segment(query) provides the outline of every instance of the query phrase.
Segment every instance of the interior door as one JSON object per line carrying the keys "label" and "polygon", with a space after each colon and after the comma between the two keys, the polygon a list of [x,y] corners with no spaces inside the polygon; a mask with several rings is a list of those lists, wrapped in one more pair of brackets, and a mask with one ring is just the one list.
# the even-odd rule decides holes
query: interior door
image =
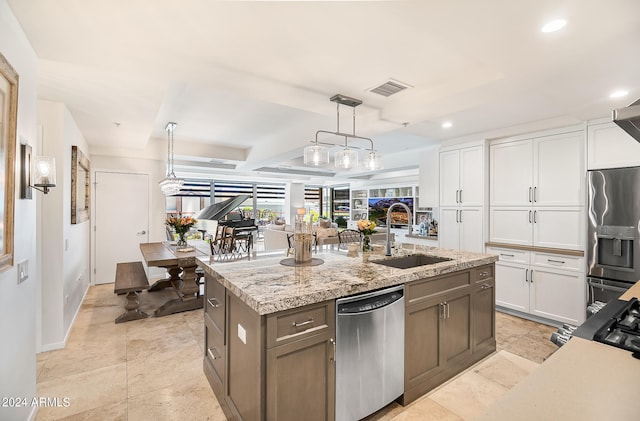
{"label": "interior door", "polygon": [[96,171],[95,182],[95,242],[94,246],[95,254],[95,267],[93,282],[97,284],[114,282],[117,262],[141,261],[141,253],[138,245],[143,242],[148,242],[149,222],[149,178],[147,174],[140,174]]}

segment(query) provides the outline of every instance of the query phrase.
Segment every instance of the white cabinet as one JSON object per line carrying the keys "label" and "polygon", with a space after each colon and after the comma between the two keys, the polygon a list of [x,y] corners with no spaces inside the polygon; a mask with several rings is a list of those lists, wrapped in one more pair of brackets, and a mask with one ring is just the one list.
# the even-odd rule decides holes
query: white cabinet
{"label": "white cabinet", "polygon": [[490,145],[490,206],[583,206],[585,195],[585,167],[584,163],[585,149],[584,132],[572,132]]}
{"label": "white cabinet", "polygon": [[484,178],[484,144],[476,144],[440,151],[440,218],[438,236],[439,234],[440,247],[476,252],[482,252],[484,248]]}
{"label": "white cabinet", "polygon": [[440,153],[440,206],[456,206],[460,205],[469,206],[482,206],[484,202],[484,154],[482,145],[477,145],[464,148],[444,151]]}
{"label": "white cabinet", "polygon": [[515,207],[492,207],[490,211],[489,232],[490,242],[499,243],[576,250],[582,250],[585,238],[585,222],[584,207],[553,207],[545,208]]}
{"label": "white cabinet", "polygon": [[598,169],[635,166],[640,165],[640,144],[623,130],[614,123],[609,121],[601,124],[588,125],[587,133],[588,169]]}
{"label": "white cabinet", "polygon": [[584,257],[527,251],[515,249],[487,247],[487,253],[499,254],[499,260],[496,264],[496,305],[505,308],[555,321],[577,325],[581,324],[585,320],[586,294],[584,275]]}
{"label": "white cabinet", "polygon": [[585,230],[584,210],[585,206],[585,147],[584,132],[578,131],[493,144],[490,147],[490,187],[489,238],[491,242],[575,250],[583,250]]}
{"label": "white cabinet", "polygon": [[350,207],[350,221],[356,222],[361,219],[368,219],[368,197],[367,190],[351,190],[350,196],[351,200]]}

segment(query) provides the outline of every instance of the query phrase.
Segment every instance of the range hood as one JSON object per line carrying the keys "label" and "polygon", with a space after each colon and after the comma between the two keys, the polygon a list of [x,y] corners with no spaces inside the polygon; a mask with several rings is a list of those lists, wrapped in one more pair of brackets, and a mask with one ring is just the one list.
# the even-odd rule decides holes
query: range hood
{"label": "range hood", "polygon": [[612,118],[615,123],[633,137],[636,141],[640,142],[640,99],[626,107],[614,110],[612,113]]}

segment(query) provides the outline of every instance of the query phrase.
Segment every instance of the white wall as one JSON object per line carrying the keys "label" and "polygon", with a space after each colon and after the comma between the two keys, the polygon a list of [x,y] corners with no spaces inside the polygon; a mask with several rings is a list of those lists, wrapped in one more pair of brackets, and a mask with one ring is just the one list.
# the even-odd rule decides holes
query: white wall
{"label": "white wall", "polygon": [[41,221],[40,258],[43,276],[41,287],[41,350],[45,351],[64,347],[75,316],[79,309],[90,282],[90,221],[71,225],[71,146],[75,145],[88,157],[88,145],[68,110],[64,104],[40,100],[38,104],[38,120],[41,132],[42,154],[56,158],[56,170],[57,186],[42,198],[39,217]]}
{"label": "white wall", "polygon": [[[38,192],[34,192],[34,200],[19,200],[19,175],[20,165],[16,166],[14,262],[29,260],[29,278],[18,286],[16,266],[0,273],[0,329],[3,339],[0,349],[0,397],[23,397],[29,400],[36,395],[36,322],[38,282],[36,247],[36,203],[41,199]],[[36,85],[37,57],[5,0],[0,0],[0,51],[19,74],[19,86],[17,138],[16,152],[19,152],[19,143],[21,138],[33,145],[33,152],[37,153]],[[30,407],[9,408],[0,406],[0,419],[10,421],[27,419],[34,414],[34,409]]]}

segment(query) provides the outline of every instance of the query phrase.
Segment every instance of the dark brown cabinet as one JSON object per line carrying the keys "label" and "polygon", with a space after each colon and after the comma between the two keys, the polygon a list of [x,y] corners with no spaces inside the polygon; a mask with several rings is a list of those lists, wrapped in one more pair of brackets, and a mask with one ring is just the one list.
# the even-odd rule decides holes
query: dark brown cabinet
{"label": "dark brown cabinet", "polygon": [[482,267],[476,269],[476,273],[474,291],[472,298],[473,304],[473,351],[476,353],[480,352],[489,353],[494,351],[496,347],[495,332],[495,290],[494,267],[492,265]]}
{"label": "dark brown cabinet", "polygon": [[208,274],[205,283],[205,346],[204,371],[228,419],[249,421],[278,420],[334,421],[335,382],[335,305],[333,301],[315,304],[264,316],[259,315]]}
{"label": "dark brown cabinet", "polygon": [[[405,393],[401,402],[406,405],[486,356],[495,350],[494,327],[495,321],[494,317],[495,305],[490,296],[494,289],[483,286],[490,283],[489,279],[478,282],[479,270],[471,269],[407,284],[407,304],[405,315]],[[482,268],[492,268],[493,265]]]}

